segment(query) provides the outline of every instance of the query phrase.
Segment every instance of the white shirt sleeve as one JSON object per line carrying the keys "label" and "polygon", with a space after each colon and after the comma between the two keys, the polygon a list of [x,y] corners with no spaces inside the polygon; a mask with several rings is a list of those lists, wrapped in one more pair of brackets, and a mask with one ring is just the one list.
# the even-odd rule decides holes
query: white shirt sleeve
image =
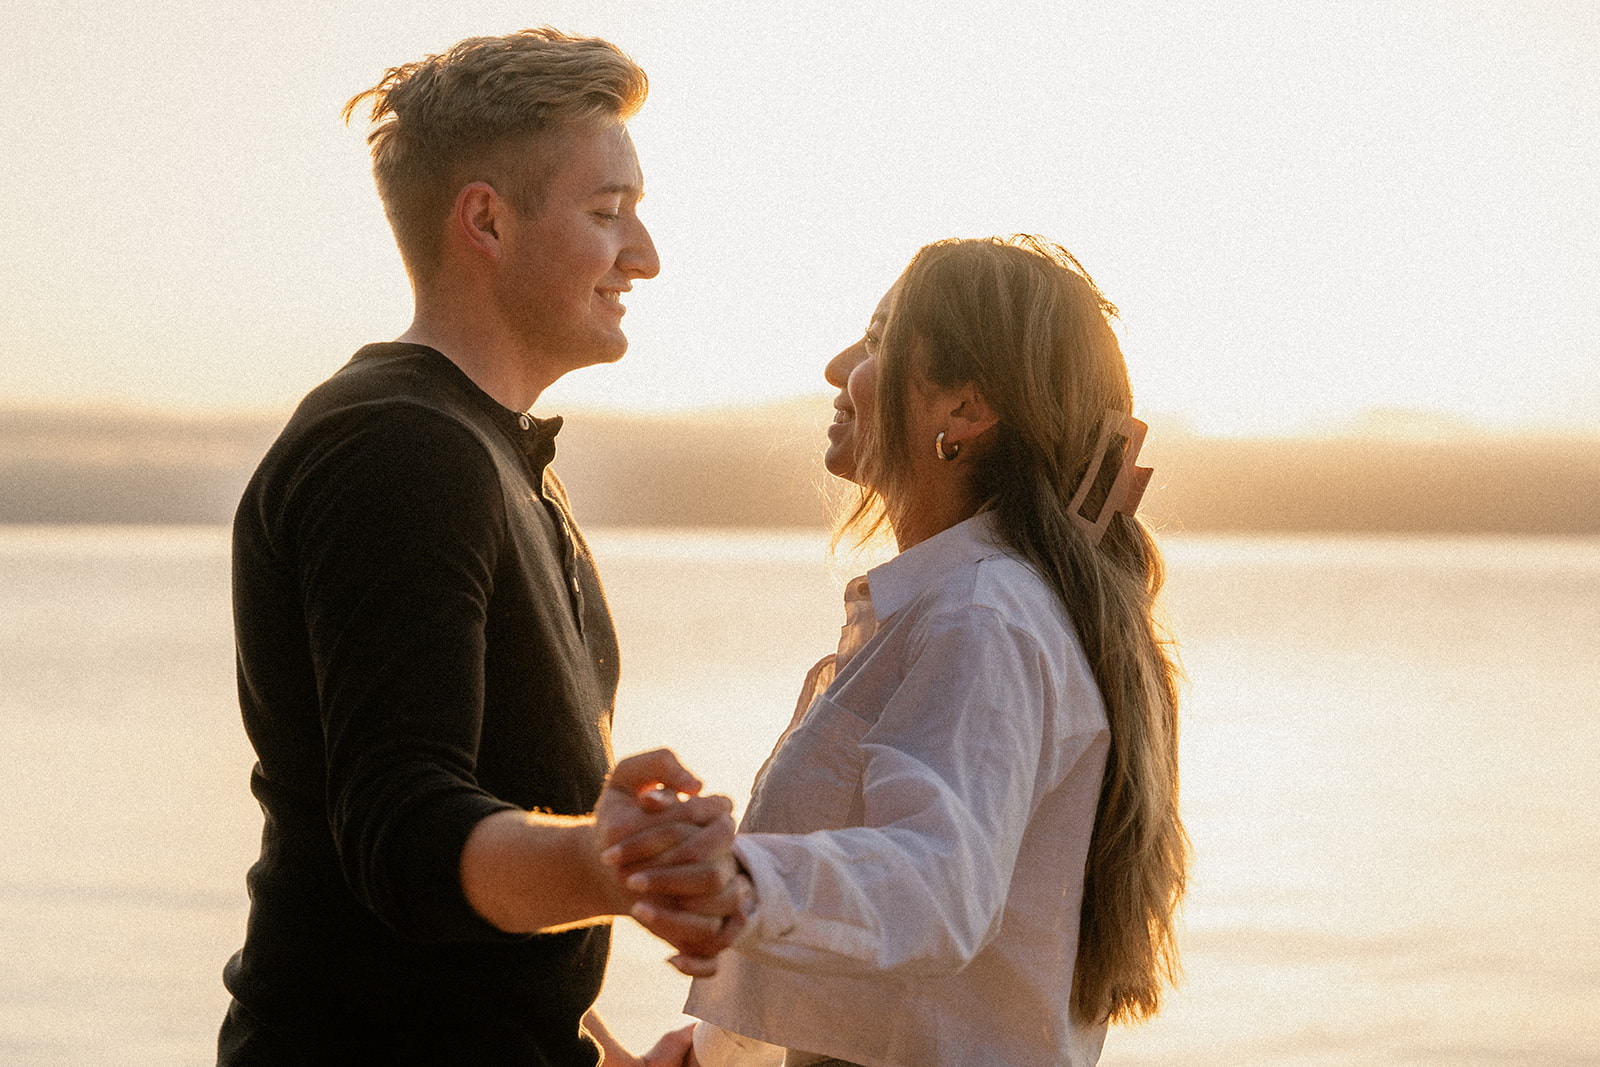
{"label": "white shirt sleeve", "polygon": [[1051,705],[1060,698],[1035,639],[977,606],[956,619],[933,623],[890,692],[868,684],[857,694],[847,681],[816,700],[809,712],[845,747],[855,729],[860,770],[859,825],[802,834],[741,833],[734,848],[753,878],[759,903],[753,921],[735,948],[788,969],[851,973],[951,974],[961,969],[996,935],[1024,831],[1040,797],[1094,740],[1094,732],[1062,738]]}

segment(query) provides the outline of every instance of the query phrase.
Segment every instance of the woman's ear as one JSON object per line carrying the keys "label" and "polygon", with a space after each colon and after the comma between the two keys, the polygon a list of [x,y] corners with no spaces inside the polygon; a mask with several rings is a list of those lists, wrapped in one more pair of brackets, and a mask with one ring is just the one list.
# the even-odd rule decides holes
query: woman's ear
{"label": "woman's ear", "polygon": [[973,383],[967,383],[950,391],[952,404],[948,416],[948,426],[945,432],[945,440],[950,443],[959,444],[974,439],[996,425],[1000,419]]}

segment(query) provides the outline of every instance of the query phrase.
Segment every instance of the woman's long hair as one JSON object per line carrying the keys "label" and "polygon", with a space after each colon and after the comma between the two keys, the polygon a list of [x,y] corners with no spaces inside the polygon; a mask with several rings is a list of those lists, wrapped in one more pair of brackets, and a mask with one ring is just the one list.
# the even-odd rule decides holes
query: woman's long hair
{"label": "woman's long hair", "polygon": [[1097,546],[1069,518],[1069,504],[1094,453],[1105,412],[1131,413],[1131,391],[1124,359],[1109,320],[1117,313],[1070,252],[1035,237],[1021,237],[937,242],[920,250],[899,281],[878,358],[877,412],[858,449],[857,466],[869,484],[843,526],[868,536],[895,520],[894,501],[907,499],[911,449],[932,448],[932,442],[907,441],[908,402],[912,389],[973,383],[1000,419],[994,430],[967,445],[974,502],[994,515],[1001,535],[1056,590],[1072,619],[1103,698],[1110,723],[1110,749],[1087,860],[1071,1010],[1080,1021],[1135,1021],[1156,1013],[1164,985],[1177,977],[1174,911],[1184,891],[1190,849],[1178,809],[1177,669],[1169,640],[1155,623],[1153,607],[1164,576],[1161,556],[1149,532],[1136,517],[1117,514]]}

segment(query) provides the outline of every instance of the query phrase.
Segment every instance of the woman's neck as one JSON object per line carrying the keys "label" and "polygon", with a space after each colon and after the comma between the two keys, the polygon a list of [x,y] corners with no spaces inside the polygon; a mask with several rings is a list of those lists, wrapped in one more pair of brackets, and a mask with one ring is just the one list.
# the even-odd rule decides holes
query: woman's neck
{"label": "woman's neck", "polygon": [[890,511],[890,524],[900,553],[972,517],[980,510],[975,502],[963,496],[960,500],[950,499],[925,501],[919,506],[909,507],[900,512]]}

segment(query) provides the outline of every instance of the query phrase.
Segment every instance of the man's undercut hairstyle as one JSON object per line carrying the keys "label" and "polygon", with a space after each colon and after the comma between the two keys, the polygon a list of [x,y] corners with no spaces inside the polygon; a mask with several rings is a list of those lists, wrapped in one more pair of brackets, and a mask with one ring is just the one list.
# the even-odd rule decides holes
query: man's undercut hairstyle
{"label": "man's undercut hairstyle", "polygon": [[[388,70],[379,84],[353,97],[342,111],[346,122],[366,103],[373,126],[368,136],[377,188],[408,272],[415,281],[426,278],[439,261],[444,222],[462,186],[484,180],[522,212],[536,212],[559,157],[559,134],[627,121],[643,104],[649,87],[645,72],[610,42],[597,38],[575,37],[544,26],[503,36],[466,38],[446,52]],[[529,165],[529,148],[543,148],[536,165]]]}

